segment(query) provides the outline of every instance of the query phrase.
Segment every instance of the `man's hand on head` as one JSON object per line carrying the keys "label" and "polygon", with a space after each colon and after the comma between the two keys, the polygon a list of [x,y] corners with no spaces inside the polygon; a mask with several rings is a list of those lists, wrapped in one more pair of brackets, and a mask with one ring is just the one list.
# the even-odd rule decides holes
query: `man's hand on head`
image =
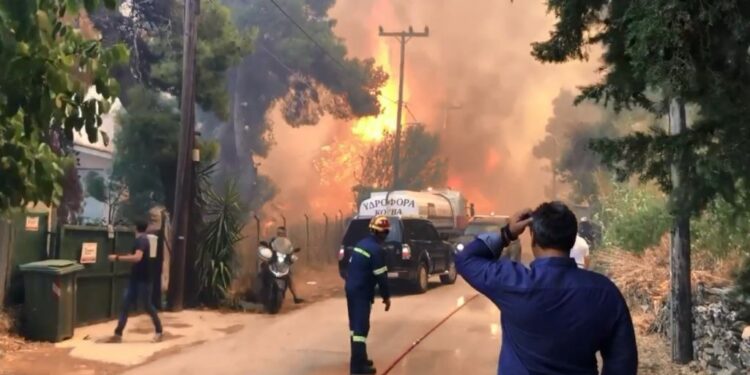
{"label": "man's hand on head", "polygon": [[526,229],[530,225],[532,221],[532,209],[525,209],[518,212],[510,217],[508,226],[510,233],[514,238],[518,238]]}

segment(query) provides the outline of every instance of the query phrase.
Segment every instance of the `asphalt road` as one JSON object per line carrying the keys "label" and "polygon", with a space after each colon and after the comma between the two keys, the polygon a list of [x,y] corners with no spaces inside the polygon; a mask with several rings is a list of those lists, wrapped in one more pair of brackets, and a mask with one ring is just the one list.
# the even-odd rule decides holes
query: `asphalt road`
{"label": "asphalt road", "polygon": [[[471,299],[476,293],[460,279],[454,286],[441,286],[437,284],[426,294],[394,297],[392,311],[385,313],[381,301],[376,301],[372,318],[372,327],[368,343],[368,350],[381,374],[418,340],[456,310],[453,315],[416,346],[393,367],[389,374],[492,374],[496,371],[500,332],[498,326],[499,313],[495,307],[482,296]],[[133,369],[127,374],[142,375],[172,374],[187,375],[195,374],[240,375],[319,375],[348,374],[349,336],[345,299],[333,298],[290,313],[274,316],[260,315],[247,324],[242,331],[224,338],[185,349],[178,353]]]}

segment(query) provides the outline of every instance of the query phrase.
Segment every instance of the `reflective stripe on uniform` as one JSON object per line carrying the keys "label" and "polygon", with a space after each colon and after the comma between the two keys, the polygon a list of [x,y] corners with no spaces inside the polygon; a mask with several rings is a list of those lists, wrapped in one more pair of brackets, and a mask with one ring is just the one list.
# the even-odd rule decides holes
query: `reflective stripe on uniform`
{"label": "reflective stripe on uniform", "polygon": [[366,251],[362,249],[354,247],[354,252],[358,253],[368,258],[370,258],[370,254]]}
{"label": "reflective stripe on uniform", "polygon": [[378,276],[388,271],[387,266],[383,266],[385,267],[382,267],[373,271],[374,275]]}
{"label": "reflective stripe on uniform", "polygon": [[366,336],[362,336],[354,335],[353,334],[352,339],[353,342],[364,343],[366,342]]}

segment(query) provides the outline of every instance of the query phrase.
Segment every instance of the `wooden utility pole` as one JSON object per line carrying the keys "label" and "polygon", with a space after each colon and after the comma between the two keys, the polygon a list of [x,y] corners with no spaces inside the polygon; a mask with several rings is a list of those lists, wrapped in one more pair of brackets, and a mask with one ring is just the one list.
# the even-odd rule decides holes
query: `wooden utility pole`
{"label": "wooden utility pole", "polygon": [[[672,344],[672,358],[674,362],[681,364],[688,364],[693,358],[693,343],[691,277],[690,242],[690,216],[688,212],[679,208],[674,210],[675,214],[674,223],[671,239],[670,264],[671,272],[671,305],[670,328]],[[673,203],[682,204],[686,197],[685,191],[688,187],[684,180],[686,162],[684,154],[680,154],[673,163],[671,168]],[[684,102],[679,98],[673,98],[670,102],[670,134],[674,136],[682,133],[687,130],[685,107]]]}
{"label": "wooden utility pole", "polygon": [[179,146],[173,224],[174,229],[172,263],[170,269],[170,277],[168,297],[168,303],[170,311],[182,311],[184,303],[187,241],[191,218],[191,209],[194,203],[192,195],[192,186],[194,182],[194,172],[192,164],[195,144],[194,135],[195,105],[195,74],[197,34],[197,19],[199,12],[199,0],[185,0],[183,40],[183,64],[181,98],[181,130]]}
{"label": "wooden utility pole", "polygon": [[411,26],[408,31],[394,32],[385,32],[381,25],[379,32],[380,37],[396,37],[400,43],[400,65],[399,88],[395,139],[393,157],[393,178],[392,187],[395,191],[398,187],[400,160],[401,126],[402,118],[403,96],[405,57],[405,51],[406,43],[413,37],[429,37],[429,28],[426,26],[423,32],[414,32]]}

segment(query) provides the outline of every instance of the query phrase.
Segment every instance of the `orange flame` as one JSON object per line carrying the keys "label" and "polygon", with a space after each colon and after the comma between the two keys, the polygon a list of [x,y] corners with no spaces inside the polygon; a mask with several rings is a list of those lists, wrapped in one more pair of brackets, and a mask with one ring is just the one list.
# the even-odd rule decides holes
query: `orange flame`
{"label": "orange flame", "polygon": [[[386,40],[382,38],[378,38],[376,60],[378,64],[382,65],[384,71],[388,74],[389,78],[381,89],[381,94],[378,99],[382,109],[380,115],[365,117],[357,120],[352,129],[352,133],[360,139],[370,143],[376,143],[382,141],[385,134],[394,132],[396,128],[395,120],[397,117],[397,103],[393,103],[398,97],[398,78],[391,66],[391,59],[389,47]],[[404,91],[405,102],[408,97],[409,90],[405,84]],[[402,112],[402,125],[404,121],[404,116]]]}

